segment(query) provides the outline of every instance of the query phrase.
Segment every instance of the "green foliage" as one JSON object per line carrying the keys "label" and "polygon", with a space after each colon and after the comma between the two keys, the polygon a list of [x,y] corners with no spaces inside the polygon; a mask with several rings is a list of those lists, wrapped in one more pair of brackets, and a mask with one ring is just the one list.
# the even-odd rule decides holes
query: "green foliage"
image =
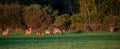
{"label": "green foliage", "polygon": [[120,10],[120,1],[118,0],[26,0],[8,0],[0,0],[0,28],[7,28],[5,27],[14,28],[22,28],[31,27],[35,29],[43,30],[49,27],[58,27],[62,29],[78,30],[85,30],[85,24],[89,26],[91,27],[89,28],[98,28],[98,25],[101,29],[102,30],[109,30],[107,29],[111,26],[118,26],[120,28]]}
{"label": "green foliage", "polygon": [[88,21],[99,22],[100,22],[100,16],[99,15],[95,13],[91,13],[89,17],[90,20]]}
{"label": "green foliage", "polygon": [[8,27],[15,28],[21,25],[21,19],[22,21],[21,17],[22,19],[21,13],[22,9],[21,11],[21,6],[18,4],[14,3],[9,5],[7,4],[0,6],[1,10],[0,8],[0,21],[1,19],[0,23],[1,25],[0,26],[4,28],[4,27]]}
{"label": "green foliage", "polygon": [[40,20],[42,13],[41,9],[40,11],[40,6],[36,4],[32,4],[34,5],[26,6],[23,8],[23,16],[25,23],[28,27],[32,27],[35,28],[40,26]]}
{"label": "green foliage", "polygon": [[83,16],[80,15],[82,14],[75,14],[70,17],[71,24],[69,29],[72,30],[77,30],[75,31],[80,30],[84,30],[84,24],[85,20]]}
{"label": "green foliage", "polygon": [[71,22],[72,22],[75,23],[73,22],[80,23],[84,23],[85,21],[83,16],[80,15],[82,14],[75,14],[70,17]]}
{"label": "green foliage", "polygon": [[70,23],[70,19],[69,21],[70,15],[68,14],[65,14],[58,16],[55,21],[54,24],[54,26],[64,29],[65,29],[65,26],[66,28],[69,27]]}
{"label": "green foliage", "polygon": [[97,8],[99,12],[99,14],[104,15],[119,15],[120,7],[120,2],[117,0],[95,0],[97,5]]}
{"label": "green foliage", "polygon": [[120,17],[119,16],[109,15],[110,16],[105,16],[104,20],[101,26],[102,26],[102,29],[109,29],[111,27],[119,26],[120,20],[119,19]]}
{"label": "green foliage", "polygon": [[44,13],[45,11],[49,16],[50,14],[50,17],[52,21],[53,23],[58,16],[59,12],[58,10],[53,10],[52,7],[48,6],[44,6],[43,9]]}

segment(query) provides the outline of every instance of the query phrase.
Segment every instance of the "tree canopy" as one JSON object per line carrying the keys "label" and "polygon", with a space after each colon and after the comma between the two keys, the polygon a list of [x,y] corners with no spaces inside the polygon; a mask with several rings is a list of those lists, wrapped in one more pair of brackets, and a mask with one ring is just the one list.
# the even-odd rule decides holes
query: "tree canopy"
{"label": "tree canopy", "polygon": [[118,0],[0,0],[0,28],[4,28],[8,27],[13,28],[22,28],[31,27],[35,29],[44,29],[52,26],[53,27],[58,27],[62,29],[71,30],[84,30],[82,31],[89,30],[109,30],[110,27],[116,27],[114,26],[120,27],[120,1]]}

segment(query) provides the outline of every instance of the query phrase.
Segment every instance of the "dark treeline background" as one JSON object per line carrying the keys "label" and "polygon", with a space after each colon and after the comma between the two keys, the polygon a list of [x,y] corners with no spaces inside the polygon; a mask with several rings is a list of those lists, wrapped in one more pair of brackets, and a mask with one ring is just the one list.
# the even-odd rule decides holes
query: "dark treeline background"
{"label": "dark treeline background", "polygon": [[101,30],[105,31],[110,29],[114,27],[116,27],[120,28],[120,0],[0,0],[0,27],[1,29],[5,28],[18,29],[24,29],[28,27],[31,27],[36,30],[36,29],[43,30],[47,28],[56,27],[57,27],[64,30],[72,30],[79,31],[77,30],[86,31],[94,31]]}

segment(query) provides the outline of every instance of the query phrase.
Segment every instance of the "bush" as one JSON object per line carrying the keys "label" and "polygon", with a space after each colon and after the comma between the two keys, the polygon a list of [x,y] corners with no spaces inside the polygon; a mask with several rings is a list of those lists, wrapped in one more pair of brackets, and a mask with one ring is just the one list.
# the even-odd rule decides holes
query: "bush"
{"label": "bush", "polygon": [[70,24],[70,19],[69,21],[70,15],[68,14],[64,14],[59,16],[58,16],[55,21],[54,24],[54,26],[62,29],[67,29],[68,28]]}
{"label": "bush", "polygon": [[104,21],[103,20],[101,27],[102,25],[101,29],[105,30],[109,30],[110,26],[111,27],[119,26],[120,24],[120,20],[119,19],[120,17],[119,16],[109,15],[110,16],[105,16]]}
{"label": "bush", "polygon": [[79,14],[75,14],[70,17],[71,24],[69,29],[72,30],[76,30],[76,31],[80,30],[84,31],[85,30],[84,23],[85,22],[84,17]]}
{"label": "bush", "polygon": [[0,27],[3,28],[11,27],[12,28],[16,28],[21,27],[21,22],[22,24],[21,19],[22,21],[21,10],[22,9],[20,5],[16,3],[13,3],[9,5],[8,4],[2,5],[0,7]]}
{"label": "bush", "polygon": [[40,17],[41,19],[42,12],[39,5],[35,4],[32,5],[23,7],[23,11],[22,16],[23,14],[24,21],[27,27],[29,27],[36,28],[40,26],[41,22]]}

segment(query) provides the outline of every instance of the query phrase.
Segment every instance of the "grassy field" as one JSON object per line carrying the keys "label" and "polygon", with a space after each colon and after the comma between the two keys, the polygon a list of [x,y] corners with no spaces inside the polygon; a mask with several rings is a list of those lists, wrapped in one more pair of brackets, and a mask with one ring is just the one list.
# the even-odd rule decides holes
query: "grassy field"
{"label": "grassy field", "polygon": [[38,36],[34,34],[34,33],[30,35],[26,35],[23,33],[12,33],[12,31],[9,35],[5,36],[2,36],[0,33],[0,49],[120,49],[120,33],[116,33],[104,32],[96,31],[98,32],[92,32],[76,33],[66,33],[62,34],[50,35],[46,35]]}

